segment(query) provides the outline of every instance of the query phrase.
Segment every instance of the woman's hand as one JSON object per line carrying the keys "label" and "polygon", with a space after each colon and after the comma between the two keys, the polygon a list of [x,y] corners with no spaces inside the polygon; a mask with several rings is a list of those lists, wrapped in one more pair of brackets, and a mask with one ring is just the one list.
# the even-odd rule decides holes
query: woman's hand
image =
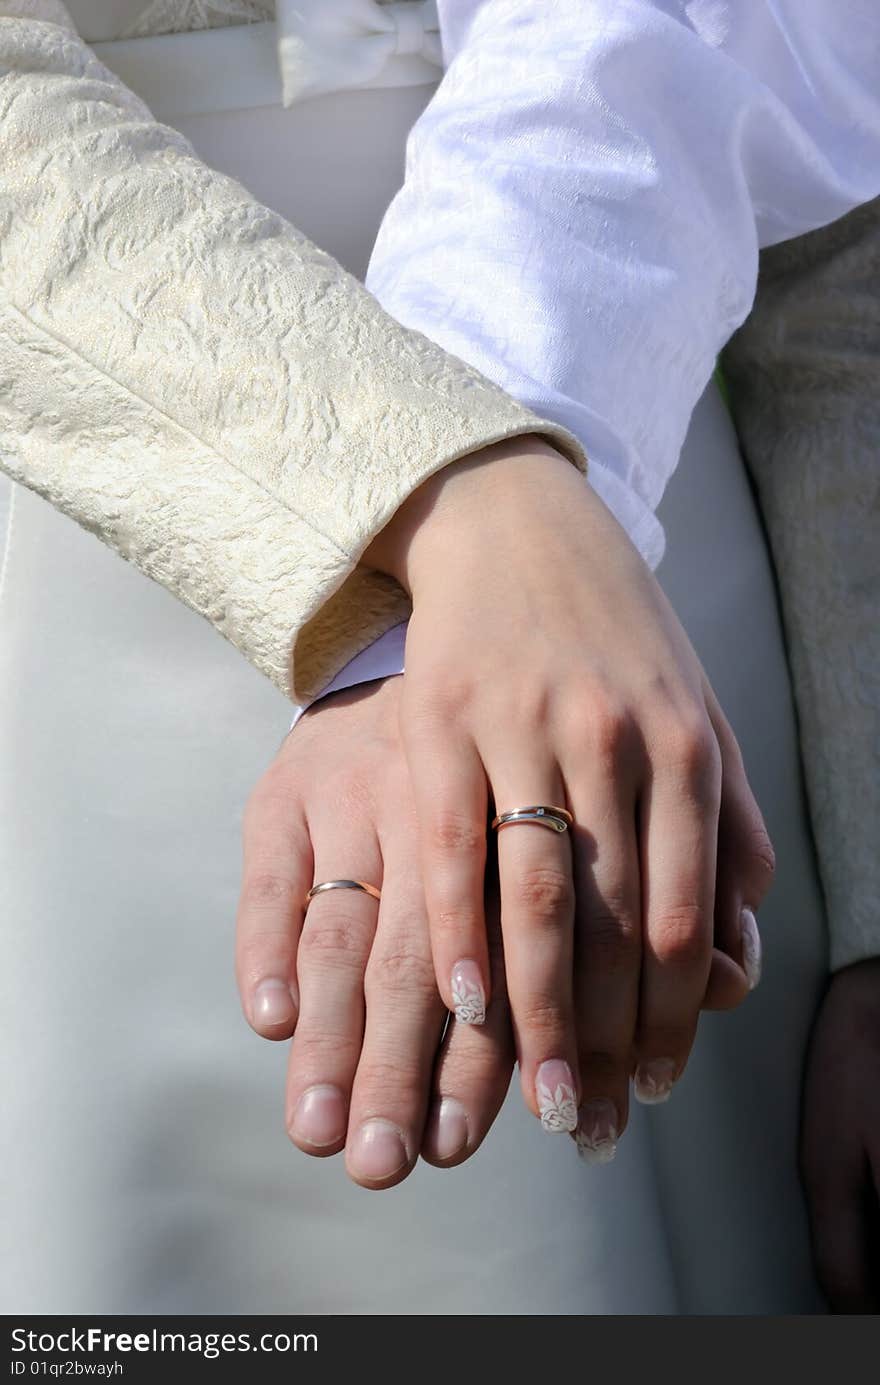
{"label": "woman's hand", "polygon": [[647,1103],[665,1100],[686,1064],[702,1004],[736,1005],[758,977],[759,944],[754,914],[771,881],[774,855],[735,740],[692,647],[656,579],[620,526],[577,470],[543,439],[502,442],[444,468],[415,491],[361,558],[396,577],[413,597],[400,718],[420,829],[420,850],[434,963],[443,1001],[453,1010],[464,989],[491,997],[484,909],[487,815],[533,804],[559,804],[574,813],[574,828],[559,835],[538,824],[507,826],[498,833],[502,929],[508,990],[526,1102],[549,1130],[572,1129],[579,1106],[582,1136],[601,1158],[626,1123],[629,1078],[635,1066],[635,1094]]}
{"label": "woman's hand", "polygon": [[832,1310],[839,1313],[875,1313],[880,1311],[880,958],[852,965],[833,975],[814,1028],[807,1065],[802,1132],[802,1168],[807,1193],[817,1271]]}
{"label": "woman's hand", "polygon": [[[497,1004],[483,1029],[451,1023],[438,1053],[447,1013],[436,989],[418,859],[416,816],[398,727],[402,678],[390,677],[325,697],[300,719],[248,799],[243,820],[243,874],[237,921],[236,971],[244,1012],[255,1031],[268,1038],[283,1039],[294,1033],[287,1079],[287,1129],[294,1144],[311,1155],[326,1156],[344,1150],[351,1179],[369,1188],[388,1188],[407,1177],[419,1155],[444,1166],[462,1162],[477,1149],[500,1109],[513,1069],[513,1046],[504,994],[498,907],[488,904],[492,982]],[[381,903],[362,892],[341,888],[320,893],[305,908],[305,896],[314,882],[343,878],[370,882],[382,889]]]}

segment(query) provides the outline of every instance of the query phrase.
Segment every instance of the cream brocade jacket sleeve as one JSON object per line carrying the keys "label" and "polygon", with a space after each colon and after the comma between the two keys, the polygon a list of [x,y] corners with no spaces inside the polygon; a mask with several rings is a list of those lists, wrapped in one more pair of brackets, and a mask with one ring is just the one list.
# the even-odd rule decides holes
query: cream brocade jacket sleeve
{"label": "cream brocade jacket sleeve", "polygon": [[408,597],[392,579],[359,565],[359,556],[408,495],[440,467],[493,441],[523,433],[542,432],[586,474],[584,448],[568,428],[534,414],[466,363],[390,317],[361,283],[236,181],[200,161],[185,136],[154,119],[144,102],[103,65],[79,36],[61,0],[0,0],[0,465],[205,617],[293,701],[309,699],[356,653],[409,613]]}

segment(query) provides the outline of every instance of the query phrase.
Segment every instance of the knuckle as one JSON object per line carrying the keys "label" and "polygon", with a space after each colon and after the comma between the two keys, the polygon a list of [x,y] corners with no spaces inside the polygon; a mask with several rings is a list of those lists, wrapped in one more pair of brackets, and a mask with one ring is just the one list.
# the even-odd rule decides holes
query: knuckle
{"label": "knuckle", "polygon": [[559,1002],[543,996],[534,996],[528,998],[517,1007],[516,1024],[521,1031],[530,1035],[533,1041],[542,1047],[548,1043],[555,1044],[561,1039],[566,1027],[566,1017]]}
{"label": "knuckle", "polygon": [[296,1032],[295,1049],[296,1068],[300,1074],[310,1074],[313,1081],[320,1081],[327,1073],[335,1073],[355,1065],[360,1049],[360,1036],[333,1026],[316,1029],[299,1026]]}
{"label": "knuckle", "polygon": [[556,923],[564,921],[574,907],[574,887],[570,872],[550,866],[535,866],[523,872],[518,878],[515,885],[516,906],[527,918],[540,923]]}
{"label": "knuckle", "polygon": [[421,953],[402,947],[390,950],[372,953],[365,973],[365,991],[399,994],[423,999],[438,995],[433,966],[430,958]]}
{"label": "knuckle", "polygon": [[428,843],[432,850],[441,855],[451,854],[481,856],[485,853],[486,831],[484,824],[475,822],[469,814],[450,808],[439,812],[428,825]]}
{"label": "knuckle", "polygon": [[603,761],[617,763],[631,744],[633,725],[632,717],[629,710],[623,703],[603,694],[597,704],[594,694],[588,714],[592,752]]}
{"label": "knuckle", "polygon": [[656,926],[651,929],[652,951],[660,964],[686,968],[702,964],[710,950],[709,936],[705,911],[697,904],[681,904],[664,911]]}
{"label": "knuckle", "polygon": [[280,872],[266,869],[252,870],[243,878],[240,903],[243,911],[250,912],[292,910],[296,907],[301,907],[302,901],[297,898],[295,882]]}
{"label": "knuckle", "polygon": [[339,906],[323,910],[309,921],[302,934],[299,946],[299,957],[304,965],[314,964],[321,965],[331,960],[337,965],[362,967],[372,932],[370,926],[353,912]]}
{"label": "knuckle", "polygon": [[399,1052],[375,1054],[362,1058],[358,1068],[357,1085],[357,1105],[368,1113],[375,1104],[381,1114],[388,1116],[389,1094],[393,1094],[393,1102],[396,1113],[422,1107],[426,1086],[426,1074],[412,1060],[403,1048]]}
{"label": "knuckle", "polygon": [[720,749],[711,722],[705,712],[696,709],[686,712],[680,712],[655,733],[654,740],[661,748],[661,762],[665,768],[678,772],[693,791],[702,796],[711,794],[720,783],[721,765]]}

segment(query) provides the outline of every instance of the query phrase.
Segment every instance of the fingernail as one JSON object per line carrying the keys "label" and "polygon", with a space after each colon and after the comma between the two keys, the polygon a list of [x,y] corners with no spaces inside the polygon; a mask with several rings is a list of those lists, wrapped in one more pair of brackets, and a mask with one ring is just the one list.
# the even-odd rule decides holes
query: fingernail
{"label": "fingernail", "polygon": [[408,1163],[408,1157],[402,1135],[394,1125],[384,1119],[372,1119],[363,1123],[357,1132],[349,1153],[349,1167],[353,1172],[369,1180],[378,1181],[390,1177]]}
{"label": "fingernail", "polygon": [[460,1102],[453,1098],[444,1097],[433,1108],[426,1131],[426,1142],[432,1157],[441,1160],[452,1158],[466,1147],[468,1140],[468,1125],[466,1112]]}
{"label": "fingernail", "polygon": [[313,1086],[303,1093],[296,1106],[289,1131],[295,1138],[316,1148],[327,1147],[338,1143],[346,1135],[347,1117],[345,1100],[340,1088],[327,1084]]}
{"label": "fingernail", "polygon": [[542,1127],[550,1133],[571,1132],[576,1129],[578,1122],[574,1081],[568,1064],[560,1060],[548,1060],[539,1065],[536,1076],[536,1094]]}
{"label": "fingernail", "polygon": [[485,993],[478,964],[470,960],[461,960],[453,967],[451,978],[451,987],[455,1018],[460,1022],[473,1025],[483,1025],[486,1013]]}
{"label": "fingernail", "polygon": [[602,1164],[610,1162],[615,1157],[618,1136],[616,1107],[610,1100],[598,1098],[587,1101],[580,1109],[577,1129],[575,1136],[578,1153],[587,1163]]}
{"label": "fingernail", "polygon": [[637,1067],[634,1078],[634,1095],[641,1104],[650,1105],[660,1104],[669,1099],[675,1079],[676,1065],[673,1059],[660,1058],[643,1063]]}
{"label": "fingernail", "polygon": [[751,909],[744,907],[741,911],[741,938],[743,967],[751,991],[760,982],[762,966],[762,946],[760,934],[755,916]]}
{"label": "fingernail", "polygon": [[275,978],[270,978],[259,983],[254,992],[253,1003],[254,1023],[268,1027],[286,1025],[296,1018],[298,1008],[296,999],[293,994],[293,988],[285,981]]}

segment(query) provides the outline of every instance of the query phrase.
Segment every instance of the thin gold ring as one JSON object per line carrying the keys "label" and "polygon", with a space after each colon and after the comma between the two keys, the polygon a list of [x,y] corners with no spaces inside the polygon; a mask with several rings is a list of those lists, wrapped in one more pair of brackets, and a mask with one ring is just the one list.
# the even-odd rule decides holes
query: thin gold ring
{"label": "thin gold ring", "polygon": [[523,822],[534,822],[558,832],[565,832],[573,822],[573,816],[567,809],[554,805],[534,805],[499,814],[492,820],[491,827],[495,829],[514,823]]}
{"label": "thin gold ring", "polygon": [[356,889],[366,893],[380,901],[381,893],[377,887],[367,882],[348,879],[336,879],[315,884],[308,892],[305,902],[306,906],[316,894],[325,890],[340,888]]}

